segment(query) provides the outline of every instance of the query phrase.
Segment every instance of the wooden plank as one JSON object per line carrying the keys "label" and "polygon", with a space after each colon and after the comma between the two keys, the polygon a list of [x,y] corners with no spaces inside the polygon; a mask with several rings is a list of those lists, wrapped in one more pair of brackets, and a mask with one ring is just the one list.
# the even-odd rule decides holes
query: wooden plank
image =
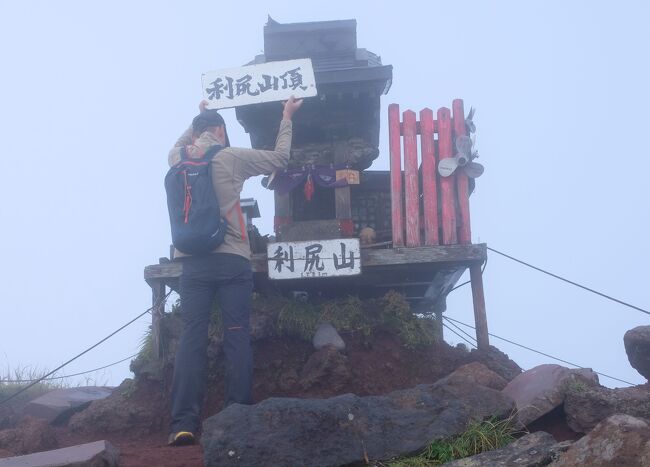
{"label": "wooden plank", "polygon": [[[442,242],[444,245],[457,244],[455,201],[456,203],[456,179],[452,176],[440,178],[441,206]],[[453,156],[452,141],[451,114],[448,108],[440,108],[437,113],[439,132],[438,144],[439,148],[439,157],[441,160]]]}
{"label": "wooden plank", "polygon": [[438,207],[436,161],[434,143],[434,126],[433,113],[431,109],[425,108],[420,113],[421,136],[420,140],[421,146],[422,170],[423,217],[424,219],[424,245],[439,245]]}
{"label": "wooden plank", "polygon": [[[467,266],[475,262],[483,262],[487,256],[486,244],[457,245],[444,246],[427,246],[408,248],[378,249],[361,249],[362,268],[389,267],[399,265],[406,266],[433,263],[442,263],[455,264],[459,267]],[[144,271],[144,278],[152,286],[157,281],[165,279],[178,279],[182,272],[182,260],[147,266]],[[265,273],[267,269],[267,254],[253,254],[251,260],[252,270],[256,273]]]}
{"label": "wooden plank", "polygon": [[154,358],[158,359],[162,358],[162,339],[160,327],[161,320],[164,313],[165,301],[164,302],[165,290],[166,288],[164,282],[160,281],[151,282],[152,294],[152,307],[151,311],[152,317],[152,339]]}
{"label": "wooden plank", "polygon": [[404,135],[404,173],[405,195],[406,237],[406,246],[411,247],[420,246],[419,219],[419,194],[418,171],[417,148],[417,137],[415,129],[416,117],[415,112],[408,110],[403,113]]}
{"label": "wooden plank", "polygon": [[482,278],[481,263],[476,263],[470,266],[470,276],[472,292],[474,312],[477,343],[478,349],[482,349],[487,350],[489,347],[489,339],[486,312],[483,283]]}
{"label": "wooden plank", "polygon": [[390,161],[391,181],[391,208],[392,230],[392,238],[394,246],[404,246],[404,228],[402,208],[402,182],[401,159],[400,122],[399,105],[395,104],[390,104],[388,110],[389,120],[388,124],[389,134]]}
{"label": "wooden plank", "polygon": [[[471,243],[471,227],[469,203],[469,177],[461,170],[457,170],[456,173],[457,190],[459,211],[458,228],[458,241],[462,244],[467,244]],[[463,101],[460,99],[455,99],[452,104],[453,114],[453,120],[454,134],[456,138],[466,135],[466,131]]]}
{"label": "wooden plank", "polygon": [[428,246],[426,247],[402,248],[367,250],[361,250],[362,266],[364,268],[377,266],[418,264],[427,263],[458,263],[467,265],[473,262],[482,261],[487,257],[485,244],[471,245]]}

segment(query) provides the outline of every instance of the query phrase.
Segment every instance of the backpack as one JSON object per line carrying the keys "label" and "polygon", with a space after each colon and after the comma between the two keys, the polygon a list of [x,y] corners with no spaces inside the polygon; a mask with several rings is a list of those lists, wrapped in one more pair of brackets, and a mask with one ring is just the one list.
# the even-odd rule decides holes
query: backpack
{"label": "backpack", "polygon": [[219,203],[213,186],[210,168],[210,161],[223,147],[217,144],[208,149],[201,159],[188,159],[185,148],[181,148],[181,159],[178,163],[171,167],[165,177],[165,187],[172,234],[172,242],[175,248],[184,254],[197,255],[210,253],[218,246],[223,243],[227,227],[227,222],[220,214]]}

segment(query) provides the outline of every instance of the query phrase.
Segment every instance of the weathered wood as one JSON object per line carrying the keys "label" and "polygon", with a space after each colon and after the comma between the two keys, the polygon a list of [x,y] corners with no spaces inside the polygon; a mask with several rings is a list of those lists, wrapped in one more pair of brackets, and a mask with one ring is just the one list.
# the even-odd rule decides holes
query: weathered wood
{"label": "weathered wood", "polygon": [[[427,246],[410,248],[374,249],[361,249],[362,268],[369,268],[398,265],[406,266],[411,265],[433,263],[443,263],[456,264],[460,267],[466,267],[475,262],[483,262],[487,256],[486,244],[471,244],[469,245]],[[182,274],[182,261],[175,261],[168,263],[151,265],[144,268],[144,279],[153,287],[157,281],[168,279],[177,279]],[[267,259],[266,254],[253,254],[251,260],[252,270],[256,273],[263,273],[267,271]]]}
{"label": "weathered wood", "polygon": [[439,245],[438,205],[436,162],[434,142],[434,126],[433,113],[431,109],[425,108],[420,113],[421,138],[422,178],[423,211],[424,225],[424,245]]}
{"label": "weathered wood", "polygon": [[276,190],[274,193],[275,214],[274,221],[274,232],[278,235],[282,226],[288,224],[292,224],[292,213],[290,193],[284,194],[279,194]]}
{"label": "weathered wood", "polygon": [[[441,204],[442,244],[448,245],[457,243],[455,202],[456,203],[456,178],[451,176],[449,177],[440,177]],[[438,137],[439,155],[440,160],[453,156],[451,118],[449,109],[445,108],[440,108],[437,113],[438,127],[439,139]]]}
{"label": "weathered wood", "polygon": [[404,246],[404,226],[402,208],[402,182],[401,159],[400,122],[399,106],[396,104],[390,104],[388,110],[389,120],[388,124],[389,134],[390,161],[391,181],[391,203],[392,235],[393,245],[398,246]]}
{"label": "weathered wood", "polygon": [[156,281],[151,283],[152,293],[152,307],[151,311],[152,317],[152,340],[154,357],[158,359],[162,357],[162,348],[160,324],[163,314],[164,314],[165,300],[164,301],[166,287],[163,281]]}
{"label": "weathered wood", "polygon": [[405,194],[406,246],[411,247],[420,246],[419,217],[419,194],[418,171],[417,148],[417,138],[415,129],[416,117],[415,112],[408,110],[403,113],[404,133],[404,174]]}
{"label": "weathered wood", "polygon": [[468,265],[470,262],[482,261],[486,258],[486,244],[478,244],[476,245],[458,245],[384,249],[370,250],[361,250],[362,268],[377,266],[407,264],[436,263],[456,263]]}
{"label": "weathered wood", "polygon": [[477,344],[478,348],[487,350],[489,347],[489,339],[486,312],[483,283],[482,278],[481,263],[476,263],[470,266],[470,276],[472,292],[475,321]]}
{"label": "weathered wood", "polygon": [[[339,225],[343,231],[342,234],[345,236],[350,236],[354,234],[354,225],[352,221],[351,196],[351,190],[349,185],[344,187],[335,188],[335,213],[336,217],[339,221]],[[343,163],[347,158],[348,147],[346,142],[334,142],[334,160],[335,164]]]}
{"label": "weathered wood", "polygon": [[[471,229],[469,199],[469,179],[463,170],[457,170],[456,175],[459,212],[458,227],[458,243],[465,244],[471,243]],[[453,114],[453,121],[454,133],[456,138],[466,135],[465,117],[463,103],[462,99],[455,99],[452,104]]]}

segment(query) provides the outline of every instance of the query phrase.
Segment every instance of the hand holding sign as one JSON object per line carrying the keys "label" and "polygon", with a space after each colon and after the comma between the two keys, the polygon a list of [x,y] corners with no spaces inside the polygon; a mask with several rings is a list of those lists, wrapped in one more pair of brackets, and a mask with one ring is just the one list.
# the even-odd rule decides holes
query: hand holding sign
{"label": "hand holding sign", "polygon": [[298,59],[300,60],[279,61],[247,66],[204,73],[202,77],[203,93],[209,109],[217,109],[235,107],[266,102],[283,101],[294,95],[297,98],[308,97],[317,95],[317,91],[311,59]]}
{"label": "hand holding sign", "polygon": [[284,104],[283,119],[291,120],[293,115],[301,106],[303,102],[303,99],[296,100],[293,94]]}

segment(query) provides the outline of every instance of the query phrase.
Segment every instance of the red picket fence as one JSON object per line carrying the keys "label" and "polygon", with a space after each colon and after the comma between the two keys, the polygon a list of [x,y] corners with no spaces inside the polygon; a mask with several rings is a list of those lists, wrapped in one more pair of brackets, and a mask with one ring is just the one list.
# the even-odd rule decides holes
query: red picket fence
{"label": "red picket fence", "polygon": [[[415,112],[408,110],[404,111],[401,123],[399,107],[396,103],[388,107],[391,183],[391,201],[393,245],[411,247],[425,245],[471,244],[471,234],[469,204],[469,178],[463,171],[457,171],[448,177],[441,177],[437,170],[438,160],[454,156],[453,142],[455,137],[466,134],[463,100],[457,99],[452,104],[453,116],[448,108],[439,108],[436,120],[431,109],[425,108],[420,113],[418,123]],[[420,165],[418,165],[418,134],[420,143]],[[402,146],[404,159],[404,170],[402,174]]]}

